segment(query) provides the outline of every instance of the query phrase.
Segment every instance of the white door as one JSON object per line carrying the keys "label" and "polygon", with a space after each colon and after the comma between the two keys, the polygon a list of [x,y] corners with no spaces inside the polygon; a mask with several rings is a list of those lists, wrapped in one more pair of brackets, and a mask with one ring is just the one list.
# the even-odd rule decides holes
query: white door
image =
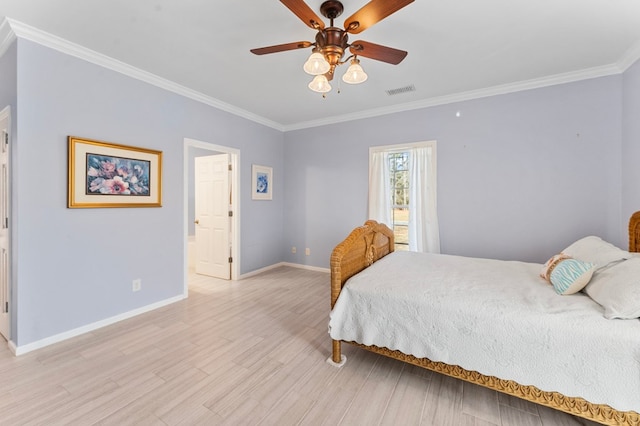
{"label": "white door", "polygon": [[231,194],[229,184],[229,154],[224,154],[215,155],[195,158],[195,238],[196,242],[195,265],[195,273],[226,279],[231,279],[230,251],[230,225],[231,219],[229,215]]}
{"label": "white door", "polygon": [[9,200],[9,110],[8,107],[0,112],[0,205],[0,310],[0,334],[7,340],[9,340],[10,325],[9,306],[9,296],[10,276],[9,265],[9,230],[8,228]]}

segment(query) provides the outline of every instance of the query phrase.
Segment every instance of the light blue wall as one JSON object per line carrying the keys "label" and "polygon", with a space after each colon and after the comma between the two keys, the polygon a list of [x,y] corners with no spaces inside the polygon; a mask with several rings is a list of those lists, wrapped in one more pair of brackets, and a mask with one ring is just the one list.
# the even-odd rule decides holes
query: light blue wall
{"label": "light blue wall", "polygon": [[[23,39],[18,39],[17,75],[19,153],[14,159],[14,180],[19,184],[19,194],[13,201],[19,220],[13,234],[18,242],[14,260],[18,309],[17,328],[11,339],[20,346],[183,294],[184,211],[183,192],[184,184],[183,141],[185,137],[239,149],[241,153],[241,272],[244,273],[282,261],[283,183],[275,183],[274,200],[266,204],[250,201],[250,174],[252,162],[273,166],[275,176],[281,174],[283,163],[283,136],[280,132],[163,90],[156,87]],[[67,135],[163,150],[163,208],[92,209],[66,209]],[[132,293],[131,280],[142,278],[142,291]]]}
{"label": "light blue wall", "polygon": [[622,126],[623,130],[622,159],[622,220],[626,221],[633,212],[640,210],[640,60],[639,60],[624,73],[623,85],[623,105]]}
{"label": "light blue wall", "polygon": [[0,109],[3,109],[6,105],[15,106],[17,96],[16,92],[17,76],[17,43],[14,41],[8,48],[4,55],[0,56]]}
{"label": "light blue wall", "polygon": [[[438,206],[442,252],[451,254],[542,262],[576,239],[587,234],[597,234],[617,244],[626,246],[626,235],[620,224],[621,76],[613,76],[441,106],[310,129],[287,132],[285,136],[286,191],[285,218],[286,259],[291,262],[327,267],[331,250],[353,228],[367,220],[368,150],[370,146],[433,140],[437,140]],[[311,248],[311,256],[307,257],[299,249],[296,255],[290,253],[290,246]]]}

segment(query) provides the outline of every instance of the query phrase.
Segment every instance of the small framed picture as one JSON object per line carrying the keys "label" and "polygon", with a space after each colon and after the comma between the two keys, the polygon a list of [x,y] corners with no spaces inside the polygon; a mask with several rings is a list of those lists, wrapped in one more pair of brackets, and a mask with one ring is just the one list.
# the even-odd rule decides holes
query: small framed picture
{"label": "small framed picture", "polygon": [[272,168],[258,165],[252,165],[252,200],[272,200],[273,183]]}
{"label": "small framed picture", "polygon": [[153,150],[68,136],[68,208],[146,207],[161,207],[162,152]]}

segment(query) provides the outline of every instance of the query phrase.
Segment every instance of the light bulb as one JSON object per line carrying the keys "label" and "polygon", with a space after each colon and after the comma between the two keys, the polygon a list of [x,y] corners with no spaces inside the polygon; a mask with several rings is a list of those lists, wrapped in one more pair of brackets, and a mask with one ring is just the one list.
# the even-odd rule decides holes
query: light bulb
{"label": "light bulb", "polygon": [[341,79],[346,83],[351,84],[358,84],[363,82],[367,80],[368,76],[364,71],[360,64],[359,65],[360,61],[355,58],[351,60],[351,64]]}
{"label": "light bulb", "polygon": [[314,51],[305,63],[303,67],[304,71],[312,75],[319,75],[324,74],[329,71],[330,65],[322,54],[318,51]]}
{"label": "light bulb", "polygon": [[331,91],[331,86],[328,81],[325,75],[316,75],[313,80],[309,83],[308,88],[315,92],[324,93]]}

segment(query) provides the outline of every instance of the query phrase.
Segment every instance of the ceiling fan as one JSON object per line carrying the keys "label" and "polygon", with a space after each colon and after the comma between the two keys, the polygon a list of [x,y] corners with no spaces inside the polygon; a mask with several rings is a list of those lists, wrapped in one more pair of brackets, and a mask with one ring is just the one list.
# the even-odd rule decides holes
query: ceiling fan
{"label": "ceiling fan", "polygon": [[[405,51],[360,40],[348,43],[348,34],[358,34],[409,4],[415,0],[371,0],[351,16],[345,20],[343,29],[334,26],[334,20],[341,15],[344,9],[343,5],[340,1],[332,0],[324,1],[320,8],[321,14],[330,20],[330,24],[327,28],[323,22],[303,0],[279,0],[308,26],[316,31],[315,42],[301,41],[259,48],[249,50],[254,54],[260,55],[305,48],[313,47],[313,52],[303,67],[306,72],[315,76],[309,87],[313,91],[325,93],[332,89],[329,83],[333,78],[335,67],[350,61],[351,64],[343,77],[343,81],[352,84],[364,82],[368,77],[359,64],[358,56],[364,57],[396,65],[400,63],[407,55]],[[342,60],[348,48],[352,55]]]}

